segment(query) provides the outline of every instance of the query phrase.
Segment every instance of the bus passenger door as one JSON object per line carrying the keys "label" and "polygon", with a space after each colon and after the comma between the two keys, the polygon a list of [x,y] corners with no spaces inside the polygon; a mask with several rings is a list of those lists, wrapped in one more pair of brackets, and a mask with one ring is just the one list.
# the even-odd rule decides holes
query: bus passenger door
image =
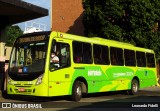
{"label": "bus passenger door", "polygon": [[73,72],[70,71],[71,62],[69,61],[71,61],[70,56],[70,48],[69,44],[61,42],[56,42],[56,45],[55,43],[53,47],[52,45],[51,52],[50,64],[49,71],[50,69],[49,74],[49,96],[55,96],[68,95],[69,90],[70,86],[71,76],[69,75]]}

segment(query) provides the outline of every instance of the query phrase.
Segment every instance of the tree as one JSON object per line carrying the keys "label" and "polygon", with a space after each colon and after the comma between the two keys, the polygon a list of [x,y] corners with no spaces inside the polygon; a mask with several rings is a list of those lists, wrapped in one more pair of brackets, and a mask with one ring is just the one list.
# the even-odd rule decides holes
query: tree
{"label": "tree", "polygon": [[122,19],[123,14],[123,10],[122,5],[119,4],[118,0],[83,0],[83,6],[85,10],[84,13],[84,20],[83,18],[85,28],[85,32],[87,36],[99,36],[105,38],[111,39],[118,40],[122,39],[122,30],[117,23],[118,22],[121,17]]}
{"label": "tree", "polygon": [[157,24],[160,19],[160,4],[159,0],[107,0],[83,0],[84,16],[83,21],[85,29],[85,34],[88,36],[97,36],[108,39],[112,39],[115,40],[128,42],[132,44],[141,47],[154,49],[158,58],[160,58],[160,52],[159,54],[160,44],[160,35],[159,28]]}
{"label": "tree", "polygon": [[14,25],[16,26],[11,26],[7,28],[6,34],[7,38],[6,45],[8,46],[12,46],[14,41],[15,41],[15,39],[23,34],[23,32],[18,25]]}

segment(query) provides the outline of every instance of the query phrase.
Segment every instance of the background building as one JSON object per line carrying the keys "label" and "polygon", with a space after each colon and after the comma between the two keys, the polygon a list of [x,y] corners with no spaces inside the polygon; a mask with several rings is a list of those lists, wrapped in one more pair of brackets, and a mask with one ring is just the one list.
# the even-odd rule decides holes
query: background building
{"label": "background building", "polygon": [[84,27],[82,22],[83,16],[83,11],[82,0],[51,0],[52,9],[51,14],[52,14],[51,17],[51,25],[52,23],[51,28],[52,26],[51,30],[54,31],[66,32],[67,33],[79,35],[84,35]]}
{"label": "background building", "polygon": [[7,48],[5,46],[6,38],[7,40],[6,31],[7,27],[12,25],[13,24],[14,24],[30,20],[37,18],[44,17],[44,16],[48,16],[48,10],[38,6],[25,2],[21,0],[0,0],[0,89],[4,90],[4,82],[6,77],[5,74],[5,61],[9,58],[5,56],[6,54]]}

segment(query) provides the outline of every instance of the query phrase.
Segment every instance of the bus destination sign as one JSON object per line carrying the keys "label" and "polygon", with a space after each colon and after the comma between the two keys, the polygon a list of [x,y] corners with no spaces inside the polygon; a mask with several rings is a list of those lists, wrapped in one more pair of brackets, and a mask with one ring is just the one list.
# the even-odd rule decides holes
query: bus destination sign
{"label": "bus destination sign", "polygon": [[19,38],[18,42],[20,43],[31,42],[37,41],[41,41],[45,40],[45,35],[43,35],[39,36],[29,37]]}

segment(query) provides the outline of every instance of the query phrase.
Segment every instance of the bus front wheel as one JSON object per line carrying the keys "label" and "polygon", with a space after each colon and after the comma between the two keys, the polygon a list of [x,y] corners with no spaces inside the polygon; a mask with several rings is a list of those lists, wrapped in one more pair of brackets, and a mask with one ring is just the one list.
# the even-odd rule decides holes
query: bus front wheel
{"label": "bus front wheel", "polygon": [[74,86],[73,84],[72,95],[72,100],[75,101],[80,101],[80,100],[82,97],[82,85],[80,81],[75,81]]}
{"label": "bus front wheel", "polygon": [[138,93],[139,88],[139,84],[137,80],[138,79],[133,79],[131,85],[131,89],[127,92],[131,95],[136,95],[134,94]]}

